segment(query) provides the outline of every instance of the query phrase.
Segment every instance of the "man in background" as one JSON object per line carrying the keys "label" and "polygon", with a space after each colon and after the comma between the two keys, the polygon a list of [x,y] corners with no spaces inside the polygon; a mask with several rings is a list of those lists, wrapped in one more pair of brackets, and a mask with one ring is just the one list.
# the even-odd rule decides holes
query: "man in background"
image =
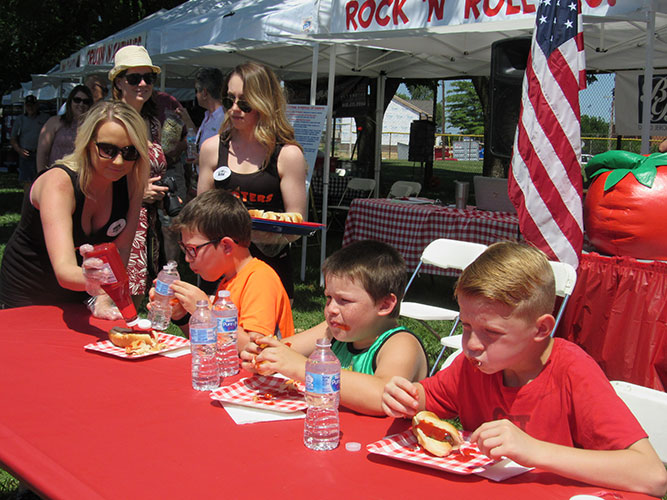
{"label": "man in background", "polygon": [[12,147],[18,154],[18,179],[22,184],[25,190],[27,190],[36,176],[36,153],[39,136],[41,129],[50,116],[39,111],[37,100],[34,95],[30,94],[25,97],[25,109],[24,114],[18,116],[14,122],[12,129],[10,142]]}

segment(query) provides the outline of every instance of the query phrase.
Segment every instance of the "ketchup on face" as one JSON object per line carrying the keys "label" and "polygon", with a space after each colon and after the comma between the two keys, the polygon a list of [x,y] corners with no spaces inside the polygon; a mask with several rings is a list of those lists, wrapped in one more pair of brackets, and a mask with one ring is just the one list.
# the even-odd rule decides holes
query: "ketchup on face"
{"label": "ketchup on face", "polygon": [[102,289],[109,295],[119,309],[123,317],[128,324],[134,322],[137,318],[137,312],[131,297],[129,289],[129,279],[127,273],[116,246],[113,242],[95,245],[92,251],[87,253],[84,257],[89,258],[93,257],[101,259],[105,266],[109,267],[114,277],[107,282],[101,284]]}

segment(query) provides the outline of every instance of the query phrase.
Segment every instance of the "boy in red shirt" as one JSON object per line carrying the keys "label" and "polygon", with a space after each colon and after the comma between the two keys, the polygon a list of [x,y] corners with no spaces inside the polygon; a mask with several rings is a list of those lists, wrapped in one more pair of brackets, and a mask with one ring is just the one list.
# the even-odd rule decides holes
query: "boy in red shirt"
{"label": "boy in red shirt", "polygon": [[495,459],[507,457],[524,466],[535,467],[571,478],[606,487],[643,492],[658,496],[664,495],[667,489],[667,473],[639,424],[618,396],[595,361],[577,346],[563,339],[550,337],[555,321],[552,313],[555,301],[554,277],[546,256],[540,251],[524,244],[505,242],[492,245],[462,273],[455,290],[463,329],[463,356],[458,356],[449,367],[417,384],[396,376],[384,387],[383,408],[388,416],[409,418],[425,408],[444,418],[459,416],[464,429],[474,431],[470,439],[488,456]]}

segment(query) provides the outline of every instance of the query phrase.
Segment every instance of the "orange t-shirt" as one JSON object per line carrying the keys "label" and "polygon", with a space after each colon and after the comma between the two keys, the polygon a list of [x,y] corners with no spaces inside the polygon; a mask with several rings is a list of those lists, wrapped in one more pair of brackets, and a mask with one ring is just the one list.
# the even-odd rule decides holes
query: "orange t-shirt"
{"label": "orange t-shirt", "polygon": [[229,290],[231,299],[236,306],[239,312],[238,324],[247,332],[255,332],[268,336],[276,334],[279,328],[281,339],[294,335],[294,327],[291,308],[288,296],[278,276],[270,266],[257,258],[253,258],[250,262],[243,266],[235,276],[228,281],[223,278],[217,290]]}

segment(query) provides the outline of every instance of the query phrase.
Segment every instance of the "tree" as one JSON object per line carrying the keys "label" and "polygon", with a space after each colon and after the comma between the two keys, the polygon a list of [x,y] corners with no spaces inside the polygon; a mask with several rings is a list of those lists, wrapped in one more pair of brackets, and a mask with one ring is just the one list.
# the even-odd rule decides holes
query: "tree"
{"label": "tree", "polygon": [[608,137],[609,133],[609,122],[599,117],[587,115],[581,115],[581,135],[587,137]]}
{"label": "tree", "polygon": [[484,134],[484,115],[481,103],[474,86],[469,80],[460,80],[452,83],[452,90],[447,93],[446,100],[446,119],[448,124],[459,129],[465,134]]}
{"label": "tree", "polygon": [[415,100],[433,100],[433,88],[427,85],[408,84],[407,87],[412,99]]}
{"label": "tree", "polygon": [[161,8],[170,9],[180,4],[183,0],[116,0],[112,2],[93,2],[89,0],[4,0],[0,14],[0,51],[3,55],[4,62],[0,74],[0,93],[2,94],[19,87],[21,82],[29,81],[33,73],[45,73],[61,61],[86,45],[102,39],[136,22]]}

